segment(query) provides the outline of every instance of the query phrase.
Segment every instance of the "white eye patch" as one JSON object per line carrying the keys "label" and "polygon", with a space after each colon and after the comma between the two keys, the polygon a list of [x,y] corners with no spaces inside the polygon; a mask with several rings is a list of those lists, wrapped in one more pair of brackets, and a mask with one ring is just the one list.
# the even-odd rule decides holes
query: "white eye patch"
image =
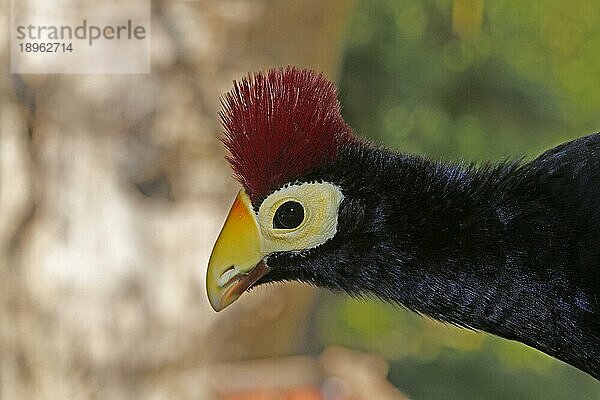
{"label": "white eye patch", "polygon": [[[265,256],[274,252],[289,251],[299,251],[316,247],[324,243],[335,235],[337,231],[337,220],[339,206],[343,198],[341,190],[336,186],[330,183],[302,183],[304,184],[286,186],[268,196],[259,207],[257,218],[262,236],[261,251]],[[303,207],[304,217],[302,221],[297,227],[290,229],[275,229],[273,221],[278,209],[289,202],[299,203]]]}

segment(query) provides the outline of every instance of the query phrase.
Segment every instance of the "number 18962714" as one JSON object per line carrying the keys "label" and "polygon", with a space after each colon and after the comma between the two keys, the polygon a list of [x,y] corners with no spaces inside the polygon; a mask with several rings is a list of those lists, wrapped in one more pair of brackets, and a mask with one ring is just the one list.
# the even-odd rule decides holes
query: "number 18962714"
{"label": "number 18962714", "polygon": [[43,43],[33,42],[34,43],[29,42],[25,43],[21,42],[19,46],[20,51],[29,53],[34,52],[34,53],[53,52],[72,52],[73,50],[72,43],[48,42],[41,42]]}

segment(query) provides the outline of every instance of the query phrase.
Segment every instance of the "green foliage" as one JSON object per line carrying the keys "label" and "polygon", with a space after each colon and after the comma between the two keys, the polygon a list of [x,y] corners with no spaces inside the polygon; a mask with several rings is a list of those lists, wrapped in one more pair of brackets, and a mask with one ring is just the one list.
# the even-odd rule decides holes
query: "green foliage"
{"label": "green foliage", "polygon": [[[525,155],[530,157],[563,141],[600,130],[600,4],[595,0],[584,0],[576,3],[553,0],[534,2],[463,0],[398,1],[394,0],[360,0],[348,33],[347,50],[341,78],[341,98],[345,117],[357,133],[403,151],[427,154],[431,157],[470,161],[497,160]],[[417,399],[600,399],[600,386],[593,378],[526,346],[510,341],[441,324],[390,305],[329,296],[321,310],[319,323],[322,341],[375,351],[392,361],[390,377],[394,383]]]}
{"label": "green foliage", "polygon": [[497,159],[510,155],[534,154],[563,140],[580,136],[600,129],[600,5],[594,0],[581,1],[576,4],[561,1],[523,2],[496,1],[484,3],[481,24],[472,36],[462,40],[454,33],[452,23],[453,1],[416,1],[377,0],[359,2],[354,20],[349,30],[346,57],[341,80],[341,98],[348,121],[361,134],[409,152],[426,153],[435,157],[465,158],[470,160]]}

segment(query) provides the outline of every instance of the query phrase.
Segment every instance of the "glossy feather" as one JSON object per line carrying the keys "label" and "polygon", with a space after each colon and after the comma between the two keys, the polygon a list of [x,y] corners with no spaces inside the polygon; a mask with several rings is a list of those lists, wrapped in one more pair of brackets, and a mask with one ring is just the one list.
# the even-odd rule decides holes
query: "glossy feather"
{"label": "glossy feather", "polygon": [[355,138],[341,117],[334,86],[314,72],[289,68],[255,75],[242,81],[224,98],[221,116],[225,127],[225,144],[234,173],[249,194],[256,209],[267,195],[285,185],[324,180],[338,186],[345,196],[339,208],[337,232],[333,238],[318,247],[301,251],[273,253],[266,258],[271,271],[256,283],[296,280],[357,296],[378,297],[442,321],[523,342],[600,378],[600,133],[559,145],[527,163],[520,161],[478,166],[459,164],[453,165],[375,147]]}
{"label": "glossy feather", "polygon": [[260,281],[297,280],[359,296],[374,296],[456,325],[482,330],[525,343],[571,364],[598,378],[600,374],[600,220],[600,133],[559,146],[526,164],[517,162],[478,167],[447,164],[357,144],[345,146],[334,161],[298,178],[298,182],[318,180],[331,182],[342,187],[345,197],[340,209],[338,234],[321,247],[299,254],[277,253],[267,260],[273,271]]}

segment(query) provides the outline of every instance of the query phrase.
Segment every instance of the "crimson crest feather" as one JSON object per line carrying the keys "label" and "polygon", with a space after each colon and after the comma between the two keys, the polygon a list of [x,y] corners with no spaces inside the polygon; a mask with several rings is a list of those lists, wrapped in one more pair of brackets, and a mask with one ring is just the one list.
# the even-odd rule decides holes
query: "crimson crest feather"
{"label": "crimson crest feather", "polygon": [[229,153],[227,157],[236,178],[244,187],[253,203],[273,190],[317,166],[334,158],[339,146],[355,140],[351,130],[342,118],[336,89],[333,83],[314,71],[290,67],[283,69],[271,69],[264,73],[260,72],[234,83],[234,88],[221,99],[222,108],[219,114],[225,130],[222,141]]}

